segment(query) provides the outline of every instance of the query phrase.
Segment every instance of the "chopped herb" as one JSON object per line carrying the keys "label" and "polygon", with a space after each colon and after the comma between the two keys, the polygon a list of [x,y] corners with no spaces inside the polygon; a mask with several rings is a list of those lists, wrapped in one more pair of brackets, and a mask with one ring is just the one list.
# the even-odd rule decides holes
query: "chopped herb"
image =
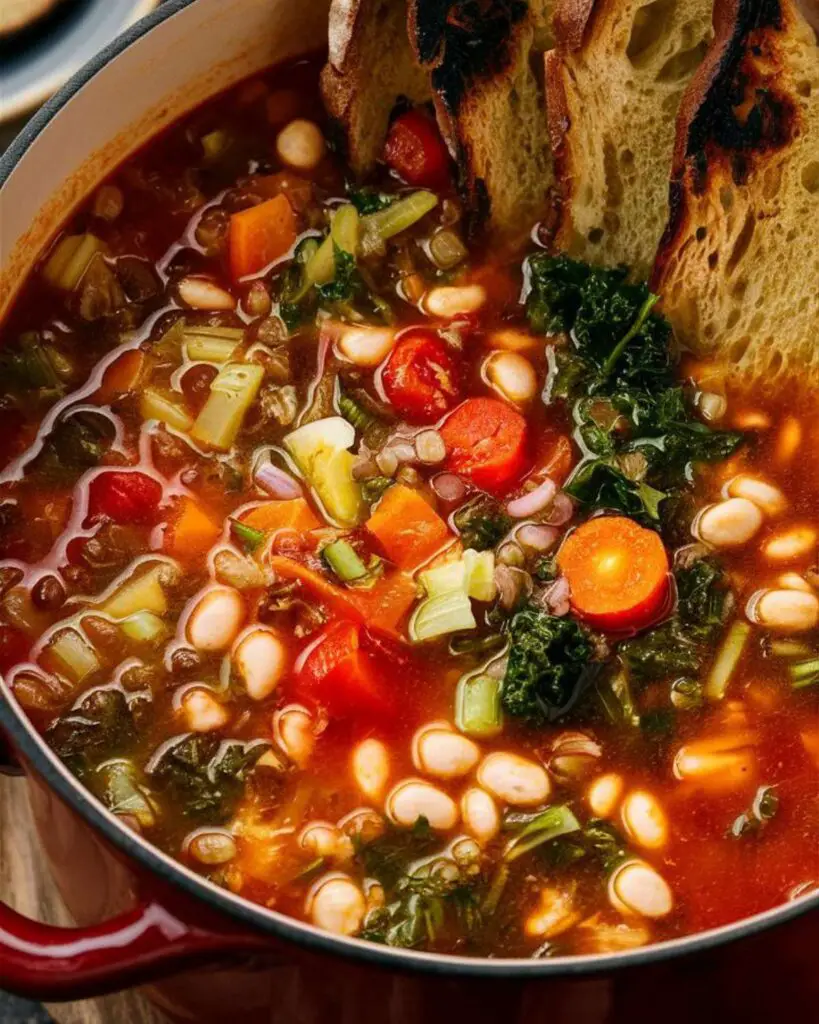
{"label": "chopped herb", "polygon": [[363,499],[368,505],[373,505],[381,498],[388,488],[395,483],[394,479],[383,476],[378,476],[362,482],[361,486]]}
{"label": "chopped herb", "polygon": [[376,213],[389,207],[396,201],[397,197],[368,188],[362,188],[349,193],[350,200],[361,216]]}
{"label": "chopped herb", "polygon": [[511,813],[506,815],[504,822],[504,830],[514,829],[516,833],[506,846],[504,852],[504,861],[510,863],[545,843],[560,837],[580,830],[580,825],[572,811],[566,806],[554,806],[531,814]]}

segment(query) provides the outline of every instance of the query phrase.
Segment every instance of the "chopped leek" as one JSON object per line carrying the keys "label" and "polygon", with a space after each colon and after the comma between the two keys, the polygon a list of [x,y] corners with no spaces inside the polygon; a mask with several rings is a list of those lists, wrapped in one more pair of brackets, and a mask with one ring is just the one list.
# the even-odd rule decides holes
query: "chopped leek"
{"label": "chopped leek", "polygon": [[69,628],[61,631],[48,647],[49,656],[57,662],[58,669],[62,671],[76,682],[80,682],[88,676],[100,669],[100,662],[94,649],[83,635],[77,629]]}
{"label": "chopped leek", "polygon": [[731,626],[718,652],[708,675],[705,686],[705,696],[711,700],[720,700],[724,698],[732,676],[739,662],[751,633],[751,627],[747,622],[736,621]]}
{"label": "chopped leek", "polygon": [[162,584],[164,566],[158,566],[129,581],[120,588],[101,606],[100,611],[116,620],[125,619],[144,611],[149,611],[159,616],[166,615],[168,608],[167,599]]}
{"label": "chopped leek", "polygon": [[481,602],[489,602],[495,599],[497,592],[494,576],[495,564],[495,556],[493,551],[489,550],[480,552],[473,549],[469,549],[464,552],[463,560],[466,572],[468,593],[471,598]]}
{"label": "chopped leek", "polygon": [[438,205],[438,199],[434,194],[426,191],[418,191],[380,211],[369,215],[361,219],[361,249],[364,256],[378,250],[384,242],[412,226]]}
{"label": "chopped leek", "polygon": [[353,256],[357,254],[359,242],[359,236],[360,220],[358,212],[352,204],[348,204],[339,208],[333,219],[331,231],[331,235],[334,245],[343,251]]}
{"label": "chopped leek", "polygon": [[414,642],[421,642],[462,630],[474,629],[477,624],[473,614],[470,599],[464,591],[452,591],[424,601],[416,608],[409,625],[409,637]]}
{"label": "chopped leek", "polygon": [[249,526],[235,519],[230,520],[231,531],[234,536],[240,542],[247,553],[252,553],[256,550],[264,543],[265,537],[265,533],[262,531]]}
{"label": "chopped leek", "polygon": [[546,809],[528,818],[516,836],[510,840],[504,851],[504,862],[510,863],[544,843],[560,837],[580,830],[580,824],[570,809],[564,805],[557,805]]}
{"label": "chopped leek", "polygon": [[325,285],[333,280],[335,270],[334,251],[332,235],[329,234],[312,254],[305,265],[304,278],[301,288],[295,297],[295,301],[300,300],[313,285]]}
{"label": "chopped leek", "polygon": [[160,617],[149,611],[142,611],[130,616],[121,623],[121,629],[129,639],[139,643],[152,643],[158,641],[166,635],[167,631],[166,625]]}
{"label": "chopped leek", "polygon": [[789,670],[793,689],[801,689],[816,684],[819,680],[819,658],[815,657],[809,660],[797,662],[790,665]]}
{"label": "chopped leek", "polygon": [[354,479],[352,472],[356,457],[348,450],[355,442],[355,428],[341,417],[327,417],[305,425],[292,432],[284,438],[284,444],[311,485],[331,518],[343,526],[354,526],[360,522],[364,509],[361,487]]}
{"label": "chopped leek", "polygon": [[185,354],[192,361],[200,362],[225,363],[229,361],[244,338],[244,331],[239,328],[213,327],[187,327],[184,331],[183,338]]}
{"label": "chopped leek", "polygon": [[501,701],[501,681],[484,673],[479,675],[464,676],[459,680],[456,693],[455,724],[460,731],[475,738],[491,738],[498,735],[503,729],[503,717]]}
{"label": "chopped leek", "polygon": [[258,394],[264,375],[264,369],[258,364],[228,363],[220,372],[211,384],[210,395],[195,423],[191,435],[197,441],[222,450],[228,450],[233,444],[247,412]]}
{"label": "chopped leek", "polygon": [[43,269],[43,276],[50,285],[65,291],[74,291],[97,254],[106,252],[106,247],[100,239],[90,233],[77,236],[65,236],[57,244]]}
{"label": "chopped leek", "polygon": [[418,578],[428,598],[434,598],[446,594],[459,591],[467,593],[467,583],[466,566],[463,559],[447,562],[434,568],[421,572]]}
{"label": "chopped leek", "polygon": [[369,571],[367,567],[350,543],[344,540],[338,540],[322,548],[322,556],[336,575],[344,582],[349,582],[362,579],[368,575]]}
{"label": "chopped leek", "polygon": [[192,428],[194,421],[183,406],[153,389],[146,389],[143,393],[140,400],[140,414],[144,420],[156,420],[180,432],[187,432]]}

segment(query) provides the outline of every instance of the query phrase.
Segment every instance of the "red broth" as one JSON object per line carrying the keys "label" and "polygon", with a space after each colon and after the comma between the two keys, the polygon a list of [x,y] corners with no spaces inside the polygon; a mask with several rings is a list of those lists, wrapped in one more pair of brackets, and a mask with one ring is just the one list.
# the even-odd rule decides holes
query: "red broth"
{"label": "red broth", "polygon": [[[625,385],[596,380],[578,404],[554,395],[582,331],[536,320],[537,271],[522,272],[525,251],[501,254],[492,241],[467,245],[461,208],[435,160],[435,204],[393,237],[372,237],[379,210],[422,194],[384,167],[366,190],[348,188],[343,159],[329,150],[310,168],[285,167],[276,152],[279,133],[296,117],[326,126],[316,91],[317,66],[309,62],[276,69],[205,105],[129,161],[74,216],[26,283],[2,329],[0,533],[0,667],[17,699],[72,771],[127,824],[213,881],[270,908],[373,941],[475,955],[528,956],[614,951],[722,925],[794,898],[819,882],[819,665],[815,429],[801,412],[708,392],[707,368],[677,369],[690,425],[709,407],[722,428],[742,431],[711,464],[689,467],[662,491],[651,451],[635,445]],[[560,573],[560,547],[568,533],[601,514],[616,534],[625,515],[662,537],[670,566],[648,620],[630,622],[626,589],[635,569],[609,548],[589,561],[588,572],[623,573],[616,632],[582,622]],[[616,484],[597,493],[577,481],[604,444]],[[463,677],[484,688],[473,717],[455,712]],[[316,256],[331,226],[335,243]]]}

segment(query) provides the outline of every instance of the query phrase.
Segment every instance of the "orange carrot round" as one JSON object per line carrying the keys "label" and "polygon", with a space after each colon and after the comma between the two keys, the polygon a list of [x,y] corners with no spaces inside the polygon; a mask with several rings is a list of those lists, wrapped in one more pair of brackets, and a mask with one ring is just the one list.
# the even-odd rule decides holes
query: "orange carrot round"
{"label": "orange carrot round", "polygon": [[480,397],[468,399],[449,416],[440,429],[447,451],[447,466],[453,472],[470,477],[476,486],[493,493],[503,492],[519,479],[527,467],[528,457],[528,435],[526,421],[519,412],[500,400]]}
{"label": "orange carrot round", "polygon": [[624,517],[607,516],[593,519],[576,529],[563,544],[558,556],[559,567],[569,583],[571,605],[576,614],[591,626],[608,631],[637,629],[647,625],[659,614],[668,596],[670,567],[667,554],[659,535]]}

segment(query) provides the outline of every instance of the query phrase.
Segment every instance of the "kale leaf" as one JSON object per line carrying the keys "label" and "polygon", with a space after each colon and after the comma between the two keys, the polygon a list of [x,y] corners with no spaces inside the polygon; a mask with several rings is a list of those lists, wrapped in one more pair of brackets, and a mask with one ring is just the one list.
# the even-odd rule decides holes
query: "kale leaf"
{"label": "kale leaf", "polygon": [[480,551],[493,549],[503,538],[511,528],[512,520],[503,510],[499,503],[487,496],[482,495],[473,499],[459,509],[454,515],[454,524],[458,531],[464,548],[470,548]]}
{"label": "kale leaf", "polygon": [[56,721],[48,731],[46,738],[50,746],[76,776],[82,778],[102,761],[127,754],[136,742],[137,732],[134,721],[134,713],[125,696],[120,690],[109,688],[100,688],[91,691],[76,707]]}
{"label": "kale leaf", "polygon": [[589,634],[572,619],[551,616],[531,605],[514,614],[509,625],[511,643],[502,690],[502,705],[508,714],[523,719],[532,725],[541,725],[558,717],[572,706],[590,672],[593,649]]}

